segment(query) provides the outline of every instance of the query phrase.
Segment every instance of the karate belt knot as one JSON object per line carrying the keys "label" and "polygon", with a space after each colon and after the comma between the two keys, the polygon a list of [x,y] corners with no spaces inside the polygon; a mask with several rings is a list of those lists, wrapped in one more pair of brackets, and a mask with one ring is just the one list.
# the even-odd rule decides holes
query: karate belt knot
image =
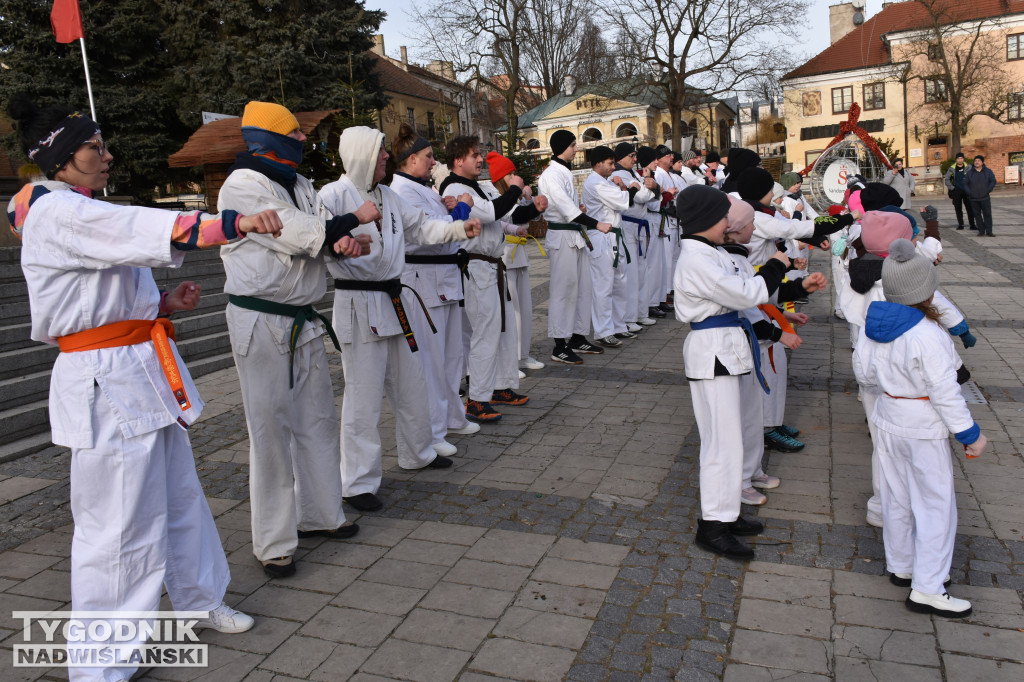
{"label": "karate belt knot", "polygon": [[691,330],[700,330],[730,327],[739,327],[746,333],[751,349],[755,374],[759,383],[766,394],[770,394],[770,390],[761,370],[760,353],[759,345],[750,321],[740,316],[737,310],[722,314],[713,316],[697,322],[690,322]]}
{"label": "karate belt knot", "polygon": [[612,227],[611,232],[615,234],[616,240],[614,248],[614,255],[613,268],[617,268],[619,263],[619,245],[621,242],[621,250],[625,255],[627,264],[631,263],[631,258],[623,238],[622,229],[619,227]]}
{"label": "karate belt knot", "polygon": [[[184,389],[183,381],[169,341],[175,339],[175,332],[172,322],[165,317],[151,320],[125,320],[66,335],[57,339],[61,352],[76,352],[134,345],[149,341],[153,342],[158,360],[173,395],[182,411],[188,410],[192,405]],[[183,428],[188,428],[188,424],[178,416],[177,421]]]}
{"label": "karate belt knot", "polygon": [[323,315],[316,311],[312,304],[300,306],[281,303],[255,297],[235,295],[229,295],[229,303],[241,308],[284,317],[289,317],[293,319],[292,325],[289,333],[289,388],[294,388],[294,356],[297,340],[306,322],[312,322],[318,318],[323,324],[330,337],[335,348],[340,351],[339,341],[329,320]]}
{"label": "karate belt knot", "polygon": [[536,243],[540,251],[541,256],[546,256],[547,255],[543,247],[537,238],[531,235],[524,237],[506,235],[505,239],[506,243],[514,245],[510,259],[511,260],[515,258],[515,253],[519,246],[527,245],[531,238]]}
{"label": "karate belt knot", "polygon": [[625,221],[633,223],[637,225],[638,252],[638,257],[644,257],[644,247],[640,245],[641,232],[645,230],[646,232],[646,246],[649,247],[651,236],[650,225],[649,221],[624,215],[620,218]]}
{"label": "karate belt knot", "polygon": [[593,245],[587,233],[587,228],[582,225],[574,223],[562,223],[548,222],[548,230],[561,231],[570,231],[579,233],[584,241],[588,250],[593,251]]}
{"label": "karate belt knot", "polygon": [[[432,255],[405,254],[405,263],[410,264],[447,265],[456,265],[464,277],[465,271],[469,261],[469,253],[464,249],[460,248],[454,254]],[[464,298],[465,294],[464,285],[463,286],[463,298],[458,301],[459,308],[463,308],[465,304]]]}
{"label": "karate belt knot", "polygon": [[401,300],[401,292],[403,288],[410,290],[416,298],[422,310],[433,333],[437,333],[436,328],[422,299],[413,287],[402,283],[399,278],[385,280],[362,280],[334,279],[334,285],[337,290],[377,291],[386,293],[390,298],[403,334],[409,345],[411,352],[415,352],[419,350],[406,312]]}
{"label": "karate belt knot", "polygon": [[657,237],[665,239],[670,239],[670,235],[665,232],[665,227],[667,222],[670,218],[674,220],[674,216],[670,215],[667,209],[663,208],[658,211],[661,217],[659,227],[659,231]]}
{"label": "karate belt knot", "polygon": [[501,332],[506,332],[506,322],[505,301],[511,301],[511,295],[506,285],[507,269],[505,264],[502,258],[487,256],[482,254],[472,253],[467,253],[467,262],[462,268],[463,277],[469,277],[468,265],[468,261],[475,260],[483,261],[497,266],[497,285],[499,297],[500,314],[501,322]]}

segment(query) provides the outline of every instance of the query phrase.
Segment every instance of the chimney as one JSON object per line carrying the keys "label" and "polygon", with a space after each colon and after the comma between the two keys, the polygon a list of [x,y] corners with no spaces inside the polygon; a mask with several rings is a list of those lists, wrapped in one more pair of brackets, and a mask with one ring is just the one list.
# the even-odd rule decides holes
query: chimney
{"label": "chimney", "polygon": [[406,46],[401,46],[400,49],[401,57],[401,61],[403,70],[408,71],[408,55]]}
{"label": "chimney", "polygon": [[835,43],[865,21],[865,5],[864,0],[855,0],[829,6],[830,30],[831,45]]}
{"label": "chimney", "polygon": [[383,35],[379,34],[372,35],[373,45],[371,48],[371,52],[380,56],[385,56],[385,52],[384,39]]}
{"label": "chimney", "polygon": [[570,96],[574,93],[576,86],[576,79],[570,75],[563,76],[562,91],[566,96]]}
{"label": "chimney", "polygon": [[455,74],[452,62],[436,60],[432,60],[426,65],[427,70],[442,78],[455,81]]}

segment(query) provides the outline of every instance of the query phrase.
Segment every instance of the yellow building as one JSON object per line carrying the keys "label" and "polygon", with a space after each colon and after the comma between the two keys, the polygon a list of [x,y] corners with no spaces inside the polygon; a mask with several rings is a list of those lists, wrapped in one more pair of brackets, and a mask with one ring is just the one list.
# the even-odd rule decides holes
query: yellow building
{"label": "yellow building", "polygon": [[419,134],[430,140],[445,140],[449,134],[458,134],[460,127],[459,117],[460,107],[443,92],[426,84],[384,56],[371,52],[375,60],[374,68],[389,102],[387,106],[377,112],[378,126],[385,134],[389,144],[394,140],[402,122],[413,124]]}
{"label": "yellow building", "polygon": [[[893,139],[896,152],[919,177],[938,187],[941,163],[955,154],[948,116],[940,105],[946,92],[941,80],[921,77],[936,72],[935,32],[928,29],[931,18],[919,1],[887,3],[877,15],[864,19],[862,2],[846,2],[831,6],[832,45],[781,79],[788,136],[786,147],[787,160],[797,171],[811,164],[836,134],[854,102],[861,106],[859,125],[877,139]],[[944,32],[952,42],[975,30],[982,30],[981,44],[998,53],[996,68],[1011,82],[1024,82],[1024,3],[1020,0],[974,0],[958,3],[950,0]],[[1006,164],[1024,165],[1024,138],[1019,121],[1024,118],[1024,101],[1016,100],[1016,111],[1005,124],[986,116],[975,116],[961,135],[961,149],[968,157],[980,152],[1001,181]]]}

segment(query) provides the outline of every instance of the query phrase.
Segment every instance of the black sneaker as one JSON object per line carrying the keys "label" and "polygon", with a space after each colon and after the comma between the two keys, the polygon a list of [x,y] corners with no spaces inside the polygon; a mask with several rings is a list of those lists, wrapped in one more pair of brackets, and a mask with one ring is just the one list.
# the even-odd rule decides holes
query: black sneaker
{"label": "black sneaker", "polygon": [[666,317],[667,313],[658,307],[652,307],[654,306],[648,308],[648,316],[652,318],[662,319]]}
{"label": "black sneaker", "polygon": [[299,538],[305,538],[321,536],[331,539],[347,539],[356,535],[359,530],[358,524],[350,522],[335,529],[323,529],[308,531],[299,530],[297,533]]}
{"label": "black sneaker", "polygon": [[289,556],[284,557],[280,557],[261,562],[265,574],[271,578],[282,578],[289,577],[295,574],[296,570],[294,560]]}
{"label": "black sneaker", "polygon": [[578,356],[569,347],[565,346],[563,347],[556,347],[552,353],[551,358],[553,361],[571,365],[578,365],[583,364],[583,360]]}
{"label": "black sneaker", "polygon": [[605,350],[591,343],[582,335],[573,335],[569,341],[569,349],[577,353],[588,354],[602,354]]}
{"label": "black sneaker", "polygon": [[614,335],[606,337],[597,339],[597,343],[605,347],[612,348],[616,348],[622,346],[622,341],[615,337],[618,335]]}
{"label": "black sneaker", "polygon": [[737,538],[730,530],[730,524],[722,522],[699,520],[697,532],[695,538],[695,544],[708,551],[724,556],[745,561],[754,559],[754,551],[746,544]]}
{"label": "black sneaker", "polygon": [[364,493],[358,495],[347,497],[342,497],[343,501],[356,509],[360,511],[375,511],[380,509],[384,506],[382,501],[373,493]]}
{"label": "black sneaker", "polygon": [[659,309],[666,313],[674,313],[674,304],[666,301],[659,304]]}
{"label": "black sneaker", "polygon": [[626,331],[627,332],[615,333],[615,337],[619,339],[629,340],[630,339],[636,339],[638,335],[632,332]]}

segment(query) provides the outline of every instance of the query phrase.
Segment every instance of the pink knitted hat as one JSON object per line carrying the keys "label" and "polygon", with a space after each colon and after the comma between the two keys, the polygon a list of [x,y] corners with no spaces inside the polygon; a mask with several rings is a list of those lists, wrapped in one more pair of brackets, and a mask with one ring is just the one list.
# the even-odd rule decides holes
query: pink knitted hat
{"label": "pink knitted hat", "polygon": [[883,211],[868,211],[861,222],[861,239],[865,249],[871,253],[883,257],[888,255],[890,244],[897,239],[905,239],[909,240],[913,238],[913,231],[909,220],[902,214]]}

